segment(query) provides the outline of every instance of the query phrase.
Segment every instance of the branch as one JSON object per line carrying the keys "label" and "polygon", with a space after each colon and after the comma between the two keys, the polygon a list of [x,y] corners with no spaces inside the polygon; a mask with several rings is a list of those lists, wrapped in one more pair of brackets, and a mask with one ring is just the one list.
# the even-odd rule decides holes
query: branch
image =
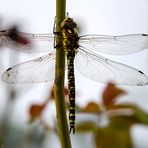
{"label": "branch", "polygon": [[[55,80],[54,89],[56,105],[57,118],[59,131],[60,139],[61,143],[61,147],[64,148],[71,148],[71,144],[69,132],[68,127],[66,112],[65,102],[64,97],[64,86],[65,68],[65,55],[64,51],[62,47],[57,47],[56,52],[56,69]],[[65,18],[66,0],[56,0],[56,32],[60,32],[61,31],[60,24],[64,19]],[[56,37],[56,44],[60,42],[60,38],[58,34]]]}

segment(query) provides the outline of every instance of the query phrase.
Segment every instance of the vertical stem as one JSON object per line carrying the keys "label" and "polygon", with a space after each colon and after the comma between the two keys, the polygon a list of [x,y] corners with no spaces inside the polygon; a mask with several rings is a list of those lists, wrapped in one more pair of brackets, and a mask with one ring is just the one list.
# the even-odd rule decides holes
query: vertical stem
{"label": "vertical stem", "polygon": [[[59,131],[60,139],[61,143],[61,147],[64,148],[71,148],[71,144],[69,132],[68,127],[66,112],[65,102],[64,97],[64,85],[65,67],[65,55],[64,51],[62,47],[57,47],[56,52],[56,69],[55,80],[54,89],[56,105],[57,118]],[[66,0],[56,0],[56,32],[60,32],[60,24],[63,20],[65,18]],[[58,34],[56,37],[56,43],[57,45],[60,41],[60,37]]]}

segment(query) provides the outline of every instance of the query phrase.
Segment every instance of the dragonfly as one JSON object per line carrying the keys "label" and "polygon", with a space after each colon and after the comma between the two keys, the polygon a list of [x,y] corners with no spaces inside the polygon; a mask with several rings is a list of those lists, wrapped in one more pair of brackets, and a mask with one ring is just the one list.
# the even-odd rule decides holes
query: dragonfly
{"label": "dragonfly", "polygon": [[[129,54],[143,50],[148,48],[148,34],[135,34],[115,36],[105,35],[98,35],[94,34],[78,36],[77,29],[77,25],[72,18],[67,18],[60,24],[61,32],[58,33],[61,37],[61,42],[57,45],[63,47],[67,61],[68,82],[69,96],[70,107],[69,110],[69,116],[70,132],[75,133],[75,84],[74,67],[84,76],[92,80],[103,83],[107,83],[110,81],[116,84],[126,85],[143,86],[148,84],[148,77],[141,71],[133,67],[111,60],[100,55],[101,52],[106,54],[117,55],[124,55]],[[46,82],[54,80],[55,74],[55,51],[53,47],[54,43],[55,34],[33,34],[18,32],[19,36],[24,36],[32,43],[36,42],[41,44],[42,52],[48,52],[44,56],[22,63],[16,65],[6,70],[2,76],[2,80],[7,83],[39,83]]]}
{"label": "dragonfly", "polygon": [[26,33],[19,33],[18,30],[17,26],[12,26],[10,29],[6,30],[1,30],[0,33],[0,47],[8,47],[12,48],[17,47],[16,50],[17,48],[22,46],[23,47],[27,47],[26,49],[28,48],[29,49],[28,47],[32,47],[30,46],[31,44],[29,39],[28,41],[28,36],[26,39],[25,34]]}

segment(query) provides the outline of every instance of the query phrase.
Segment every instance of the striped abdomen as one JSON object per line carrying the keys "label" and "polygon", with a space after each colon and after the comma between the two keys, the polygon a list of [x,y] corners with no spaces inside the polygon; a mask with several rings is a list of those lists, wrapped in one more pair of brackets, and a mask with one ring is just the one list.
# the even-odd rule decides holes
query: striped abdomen
{"label": "striped abdomen", "polygon": [[68,53],[67,56],[67,61],[68,77],[68,81],[69,97],[69,104],[70,102],[69,107],[69,119],[70,129],[70,133],[73,129],[73,133],[75,133],[75,84],[74,69],[74,56],[70,56],[71,54],[72,53]]}

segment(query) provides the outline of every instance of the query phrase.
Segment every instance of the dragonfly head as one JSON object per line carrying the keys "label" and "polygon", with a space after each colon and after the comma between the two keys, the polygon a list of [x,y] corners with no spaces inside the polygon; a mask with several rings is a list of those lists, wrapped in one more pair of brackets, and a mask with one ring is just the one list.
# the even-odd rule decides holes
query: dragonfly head
{"label": "dragonfly head", "polygon": [[62,22],[60,26],[62,27],[60,28],[68,29],[72,29],[77,27],[77,25],[73,20],[72,18],[65,18]]}

